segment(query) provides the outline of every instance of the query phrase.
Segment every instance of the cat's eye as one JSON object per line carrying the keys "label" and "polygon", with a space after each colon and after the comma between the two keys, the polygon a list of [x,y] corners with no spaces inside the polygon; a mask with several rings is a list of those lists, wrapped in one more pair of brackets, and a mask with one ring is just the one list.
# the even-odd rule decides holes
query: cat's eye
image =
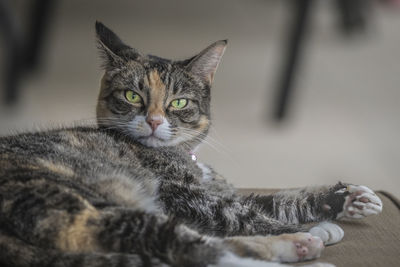
{"label": "cat's eye", "polygon": [[177,99],[172,101],[171,104],[172,107],[177,109],[181,109],[187,106],[188,102],[188,100],[183,98],[179,99]]}
{"label": "cat's eye", "polygon": [[125,97],[129,102],[134,104],[141,103],[142,99],[139,95],[130,90],[126,90],[128,91],[125,91]]}

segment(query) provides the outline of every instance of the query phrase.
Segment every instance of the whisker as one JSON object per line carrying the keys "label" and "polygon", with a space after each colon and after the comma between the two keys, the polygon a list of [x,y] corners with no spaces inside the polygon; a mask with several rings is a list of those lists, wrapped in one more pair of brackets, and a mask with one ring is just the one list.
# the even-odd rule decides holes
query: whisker
{"label": "whisker", "polygon": [[[233,154],[230,150],[227,149],[225,145],[224,145],[220,142],[203,133],[196,130],[184,128],[182,127],[178,127],[181,131],[187,133],[191,135],[199,141],[203,143],[208,145],[209,147],[213,147],[213,149],[224,155],[228,157],[232,160],[236,162],[237,160],[234,159]],[[196,135],[198,136],[193,136]]]}
{"label": "whisker", "polygon": [[[206,140],[203,139],[198,137],[199,136],[190,135],[192,134],[182,132],[181,134],[185,136],[190,138],[191,139],[196,141],[200,141],[202,143],[207,145],[211,148],[213,149],[217,152],[222,153],[222,151],[221,151],[214,145]],[[188,139],[187,141],[189,141]]]}
{"label": "whisker", "polygon": [[188,133],[195,133],[200,137],[205,139],[209,139],[207,140],[215,145],[219,146],[227,152],[225,145],[222,144],[222,143],[215,139],[201,132],[195,130],[183,128],[180,128],[180,130]]}

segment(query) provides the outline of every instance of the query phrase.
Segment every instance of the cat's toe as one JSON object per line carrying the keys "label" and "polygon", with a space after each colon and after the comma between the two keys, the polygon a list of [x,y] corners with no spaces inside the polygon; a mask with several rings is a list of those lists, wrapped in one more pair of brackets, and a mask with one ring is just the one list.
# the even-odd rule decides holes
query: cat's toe
{"label": "cat's toe", "polygon": [[286,262],[295,262],[314,259],[320,257],[321,253],[324,248],[323,242],[319,237],[311,235],[310,233],[297,233],[293,234],[285,234],[277,236],[281,238],[281,243],[276,244],[279,251],[279,261]]}
{"label": "cat's toe", "polygon": [[335,224],[328,222],[323,222],[311,228],[309,232],[314,236],[316,236],[320,237],[324,244],[327,245],[331,245],[337,243],[342,240],[344,236],[344,232],[341,227]]}
{"label": "cat's toe", "polygon": [[307,246],[302,245],[304,244],[299,243],[295,243],[297,253],[300,258],[301,258],[305,257],[308,253],[308,249]]}
{"label": "cat's toe", "polygon": [[382,210],[383,205],[381,200],[372,190],[365,186],[350,185],[344,190],[349,193],[345,198],[342,212],[337,215],[337,219],[344,219],[342,218],[351,219],[360,219],[370,215],[379,214]]}

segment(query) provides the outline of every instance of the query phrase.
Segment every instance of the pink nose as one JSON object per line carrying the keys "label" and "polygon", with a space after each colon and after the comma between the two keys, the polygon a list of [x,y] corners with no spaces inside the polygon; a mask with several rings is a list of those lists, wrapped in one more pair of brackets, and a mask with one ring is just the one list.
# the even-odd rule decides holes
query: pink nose
{"label": "pink nose", "polygon": [[161,123],[162,125],[162,118],[147,117],[146,121],[149,125],[153,131],[154,132]]}

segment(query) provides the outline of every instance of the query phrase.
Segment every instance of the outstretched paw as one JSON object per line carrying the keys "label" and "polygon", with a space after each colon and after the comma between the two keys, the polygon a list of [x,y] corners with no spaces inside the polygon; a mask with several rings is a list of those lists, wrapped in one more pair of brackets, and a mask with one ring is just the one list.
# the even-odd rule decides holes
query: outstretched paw
{"label": "outstretched paw", "polygon": [[339,190],[335,194],[349,193],[345,198],[342,212],[338,213],[337,219],[347,218],[345,219],[358,219],[363,218],[367,216],[380,213],[382,210],[382,201],[372,190],[365,186],[349,185],[347,187]]}
{"label": "outstretched paw", "polygon": [[294,262],[314,259],[320,257],[321,253],[324,248],[323,242],[318,236],[314,236],[309,233],[296,233],[294,234],[283,234],[276,237],[280,239],[279,240],[276,245],[277,253],[279,250],[279,261],[286,262]]}
{"label": "outstretched paw", "polygon": [[325,245],[329,245],[337,243],[342,240],[344,236],[344,232],[341,228],[341,227],[335,224],[328,222],[323,222],[311,228],[309,232],[314,236],[317,236],[321,238]]}
{"label": "outstretched paw", "polygon": [[249,257],[257,259],[279,262],[295,262],[313,259],[319,257],[324,247],[322,240],[318,237],[313,236],[309,233],[304,233],[287,234],[283,234],[278,236],[243,236],[233,237],[225,239],[225,243],[229,246],[234,253],[242,257]]}

